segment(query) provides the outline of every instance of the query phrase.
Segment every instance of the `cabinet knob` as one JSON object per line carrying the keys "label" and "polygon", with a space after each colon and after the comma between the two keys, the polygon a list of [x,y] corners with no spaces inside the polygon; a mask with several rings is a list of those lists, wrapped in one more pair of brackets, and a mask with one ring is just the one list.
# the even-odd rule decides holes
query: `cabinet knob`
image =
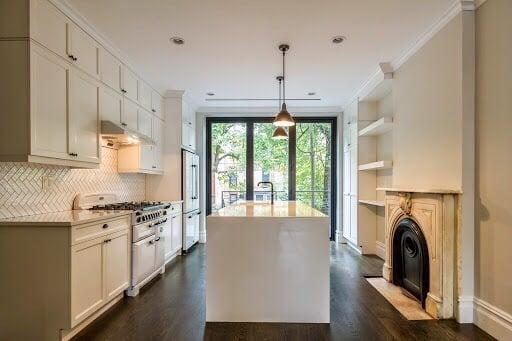
{"label": "cabinet knob", "polygon": [[152,166],[153,170],[154,169],[158,168],[156,166]]}
{"label": "cabinet knob", "polygon": [[103,224],[102,228],[105,229],[109,227],[109,225],[107,224]]}
{"label": "cabinet knob", "polygon": [[152,109],[152,112],[155,113],[157,111],[154,109]]}

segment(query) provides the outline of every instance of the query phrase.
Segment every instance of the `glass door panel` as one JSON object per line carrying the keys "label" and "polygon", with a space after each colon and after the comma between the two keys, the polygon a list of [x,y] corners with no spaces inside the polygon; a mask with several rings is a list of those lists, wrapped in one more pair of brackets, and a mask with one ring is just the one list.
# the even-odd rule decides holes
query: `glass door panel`
{"label": "glass door panel", "polygon": [[221,208],[230,205],[239,200],[245,200],[246,196],[246,188],[247,184],[246,180],[247,148],[246,143],[247,131],[247,127],[246,123],[212,123],[211,128],[211,185],[210,190],[211,212],[215,212]]}
{"label": "glass door panel", "polygon": [[276,127],[271,123],[254,123],[254,137],[253,141],[254,159],[254,201],[270,201],[271,195],[270,187],[266,186],[257,186],[260,181],[269,181],[273,183],[275,195],[274,200],[279,200],[284,201],[288,200],[288,176],[289,172],[288,159],[288,140],[274,139],[271,137]]}
{"label": "glass door panel", "polygon": [[332,175],[331,162],[332,124],[325,122],[305,122],[296,124],[296,200],[301,201],[317,209],[330,216],[331,214],[331,187]]}

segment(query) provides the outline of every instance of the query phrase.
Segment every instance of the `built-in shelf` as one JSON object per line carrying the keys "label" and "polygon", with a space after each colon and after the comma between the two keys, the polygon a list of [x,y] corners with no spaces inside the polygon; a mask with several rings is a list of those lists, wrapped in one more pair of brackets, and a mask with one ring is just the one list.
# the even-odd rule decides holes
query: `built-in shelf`
{"label": "built-in shelf", "polygon": [[361,171],[387,169],[392,168],[392,161],[390,160],[380,160],[382,161],[378,161],[370,163],[359,165],[358,169]]}
{"label": "built-in shelf", "polygon": [[378,135],[383,134],[390,131],[392,128],[393,123],[393,119],[390,117],[383,117],[364,128],[359,131],[359,136],[374,136]]}
{"label": "built-in shelf", "polygon": [[366,200],[360,199],[357,201],[361,204],[371,205],[373,206],[384,207],[385,205],[384,201],[372,200]]}

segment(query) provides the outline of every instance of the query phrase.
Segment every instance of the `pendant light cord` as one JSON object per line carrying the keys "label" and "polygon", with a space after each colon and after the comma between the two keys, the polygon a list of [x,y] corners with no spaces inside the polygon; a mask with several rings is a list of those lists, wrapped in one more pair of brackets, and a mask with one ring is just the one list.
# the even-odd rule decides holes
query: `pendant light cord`
{"label": "pendant light cord", "polygon": [[283,104],[285,104],[285,97],[286,99],[285,92],[285,84],[286,80],[285,73],[285,55],[286,51],[284,49],[283,52],[283,84]]}
{"label": "pendant light cord", "polygon": [[279,97],[278,106],[279,110],[281,106],[281,98],[282,84],[282,80],[283,79],[279,78]]}

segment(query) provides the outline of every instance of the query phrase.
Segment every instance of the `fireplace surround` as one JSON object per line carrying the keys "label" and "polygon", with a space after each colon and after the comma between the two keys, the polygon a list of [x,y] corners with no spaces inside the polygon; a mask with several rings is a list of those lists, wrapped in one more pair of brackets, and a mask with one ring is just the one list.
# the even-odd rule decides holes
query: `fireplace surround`
{"label": "fireplace surround", "polygon": [[386,254],[383,269],[383,276],[387,281],[403,287],[420,300],[426,312],[435,318],[444,319],[454,317],[454,298],[457,291],[456,262],[456,234],[458,223],[459,192],[438,190],[424,191],[408,189],[382,188],[385,192],[385,215],[386,223],[385,240]]}

